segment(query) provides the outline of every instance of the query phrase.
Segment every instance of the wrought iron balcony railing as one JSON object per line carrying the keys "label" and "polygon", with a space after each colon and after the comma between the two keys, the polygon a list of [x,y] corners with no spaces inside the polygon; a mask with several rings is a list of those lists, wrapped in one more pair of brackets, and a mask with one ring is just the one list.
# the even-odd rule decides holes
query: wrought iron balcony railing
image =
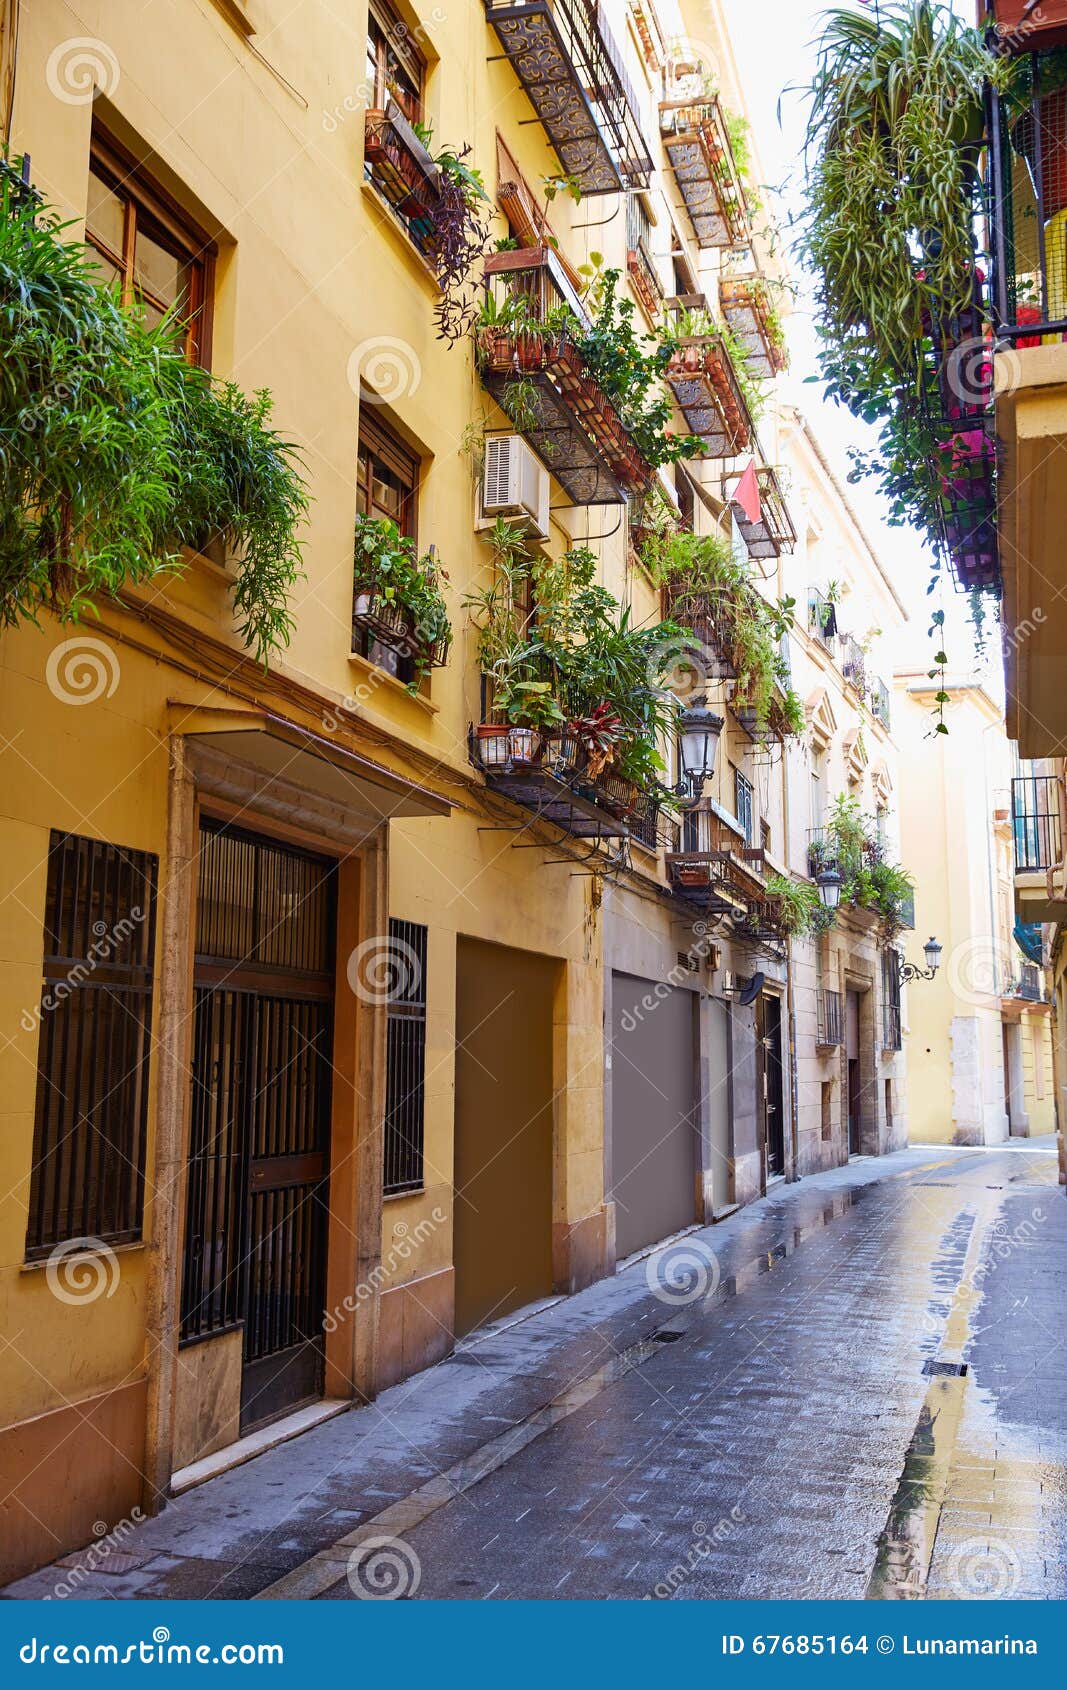
{"label": "wrought iron balcony railing", "polygon": [[365,117],[364,165],[366,177],[391,208],[422,255],[429,258],[435,246],[435,235],[430,213],[439,197],[440,170],[396,103],[390,99],[384,110],[367,110]]}
{"label": "wrought iron balcony railing", "polygon": [[1016,873],[1044,872],[1060,865],[1063,861],[1062,784],[1057,776],[1016,776],[1012,783],[1012,815]]}
{"label": "wrought iron balcony railing", "polygon": [[660,104],[660,124],[668,157],[691,218],[698,245],[702,248],[743,247],[748,236],[748,213],[744,184],[734,154],[725,113],[717,96],[696,100],[686,99],[666,101]]}
{"label": "wrought iron balcony railing", "polygon": [[828,989],[819,989],[817,1004],[817,1042],[820,1046],[835,1047],[844,1045],[844,1003],[842,993]]}
{"label": "wrought iron balcony railing", "polygon": [[843,634],[838,637],[842,672],[845,678],[852,683],[861,694],[865,694],[867,686],[866,661],[865,654],[856,640],[850,635]]}
{"label": "wrought iron balcony railing", "polygon": [[872,712],[887,730],[890,726],[890,694],[885,682],[878,678],[871,679],[869,699]]}
{"label": "wrought iron balcony railing", "polygon": [[[483,384],[505,410],[577,507],[623,502],[627,492],[642,492],[649,485],[653,472],[633,442],[617,406],[589,370],[574,337],[566,327],[546,327],[546,320],[562,306],[579,322],[585,314],[549,246],[494,253],[484,261],[486,286],[497,307],[496,319],[482,324],[477,331],[476,354]],[[524,300],[527,314],[516,319],[507,316],[508,301]]]}
{"label": "wrought iron balcony railing", "polygon": [[769,378],[786,368],[787,360],[782,333],[772,307],[766,281],[758,275],[721,276],[719,284],[719,300],[725,319],[747,354],[749,367],[753,375],[760,378]]}
{"label": "wrought iron balcony railing", "polygon": [[1044,1002],[1045,998],[1042,971],[1036,964],[1024,963],[1021,968],[1017,986],[1017,995],[1027,1001],[1034,1002]]}
{"label": "wrought iron balcony railing", "polygon": [[886,1000],[883,1005],[883,1031],[882,1048],[888,1051],[899,1051],[902,1047],[902,1021],[899,1003]]}
{"label": "wrought iron balcony railing", "polygon": [[757,471],[760,500],[760,516],[758,521],[750,522],[740,508],[735,511],[736,520],[750,556],[756,559],[774,558],[793,551],[796,544],[797,534],[787,506],[776,470],[767,464]]}
{"label": "wrought iron balcony railing", "polygon": [[754,436],[754,424],[729,351],[715,323],[704,294],[675,296],[666,301],[667,326],[679,345],[664,373],[690,430],[703,439],[706,457],[731,458],[747,447]]}
{"label": "wrought iron balcony railing", "polygon": [[988,120],[990,156],[990,221],[993,305],[997,338],[1024,347],[1067,337],[1067,185],[1067,94],[1062,77],[1062,48],[1051,52],[1022,53],[1014,60],[1012,92],[1006,97],[990,89]]}
{"label": "wrought iron balcony railing", "polygon": [[638,99],[629,82],[620,50],[606,22],[605,7],[596,0],[484,0],[486,16],[526,93],[565,174],[576,182],[584,196],[612,193],[629,186],[646,186],[653,166],[641,128]]}

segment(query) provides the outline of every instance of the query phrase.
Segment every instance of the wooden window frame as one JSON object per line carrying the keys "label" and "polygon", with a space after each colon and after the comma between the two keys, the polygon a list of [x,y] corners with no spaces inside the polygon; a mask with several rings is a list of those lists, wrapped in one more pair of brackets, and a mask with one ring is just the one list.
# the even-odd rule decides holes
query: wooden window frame
{"label": "wooden window frame", "polygon": [[90,168],[123,202],[123,251],[117,254],[86,227],[86,244],[122,273],[122,301],[129,306],[140,296],[159,311],[167,310],[166,302],[134,284],[134,270],[137,234],[141,231],[169,249],[179,247],[177,255],[190,269],[190,300],[185,322],[185,351],[191,362],[209,369],[212,349],[212,314],[216,249],[213,242],[177,204],[151,178],[137,161],[101,130],[94,128],[90,148]]}
{"label": "wooden window frame", "polygon": [[[372,104],[375,110],[384,110],[388,99],[394,100],[410,124],[422,121],[425,105],[426,61],[412,40],[413,32],[388,0],[368,0],[368,60],[373,55],[375,66],[375,79]],[[399,96],[389,85],[387,71],[387,56],[390,48],[410,79],[418,87],[414,102],[410,96]],[[375,42],[373,31],[381,38]]]}
{"label": "wooden window frame", "polygon": [[[418,544],[418,507],[421,488],[422,462],[417,453],[404,442],[377,413],[369,399],[364,394],[361,399],[357,448],[357,507],[372,504],[373,469],[364,472],[363,457],[378,464],[394,478],[404,484],[398,525],[401,534]],[[372,653],[376,643],[369,631],[353,625],[352,650],[365,660],[385,669],[386,674],[394,672]],[[411,680],[414,670],[412,659],[400,656],[394,677],[405,685]],[[429,675],[423,675],[419,688],[420,695],[428,696],[430,688]]]}

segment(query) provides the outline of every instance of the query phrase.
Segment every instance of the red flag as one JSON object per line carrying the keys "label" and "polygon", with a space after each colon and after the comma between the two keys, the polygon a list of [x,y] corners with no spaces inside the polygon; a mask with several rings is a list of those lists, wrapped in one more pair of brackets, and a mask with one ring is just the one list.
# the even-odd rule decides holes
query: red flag
{"label": "red flag", "polygon": [[732,502],[740,507],[748,524],[755,525],[761,521],[761,506],[759,486],[754,457],[743,473],[732,494]]}

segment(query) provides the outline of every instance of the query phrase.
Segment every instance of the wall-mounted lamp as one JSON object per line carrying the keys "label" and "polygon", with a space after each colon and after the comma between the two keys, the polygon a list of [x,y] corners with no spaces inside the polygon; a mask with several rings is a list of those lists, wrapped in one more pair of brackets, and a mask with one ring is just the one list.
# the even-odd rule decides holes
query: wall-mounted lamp
{"label": "wall-mounted lamp", "polygon": [[681,780],[678,789],[680,794],[687,792],[693,796],[699,798],[704,780],[710,778],[714,772],[718,747],[724,722],[723,718],[705,706],[699,705],[682,709],[678,716],[679,747]]}
{"label": "wall-mounted lamp", "polygon": [[918,965],[902,961],[899,970],[899,979],[901,984],[922,980],[932,980],[937,973],[943,947],[932,935],[924,946],[924,955],[927,966],[925,970],[919,968]]}

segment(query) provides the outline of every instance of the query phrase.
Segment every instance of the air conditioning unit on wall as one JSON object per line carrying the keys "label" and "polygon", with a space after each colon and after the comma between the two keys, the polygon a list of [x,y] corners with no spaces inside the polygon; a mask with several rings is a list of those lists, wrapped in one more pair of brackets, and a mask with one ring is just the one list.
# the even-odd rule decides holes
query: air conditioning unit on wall
{"label": "air conditioning unit on wall", "polygon": [[482,530],[492,526],[499,517],[523,527],[530,536],[542,540],[547,539],[549,530],[549,475],[532,450],[518,434],[492,436],[486,441],[485,461],[481,484],[476,528]]}

